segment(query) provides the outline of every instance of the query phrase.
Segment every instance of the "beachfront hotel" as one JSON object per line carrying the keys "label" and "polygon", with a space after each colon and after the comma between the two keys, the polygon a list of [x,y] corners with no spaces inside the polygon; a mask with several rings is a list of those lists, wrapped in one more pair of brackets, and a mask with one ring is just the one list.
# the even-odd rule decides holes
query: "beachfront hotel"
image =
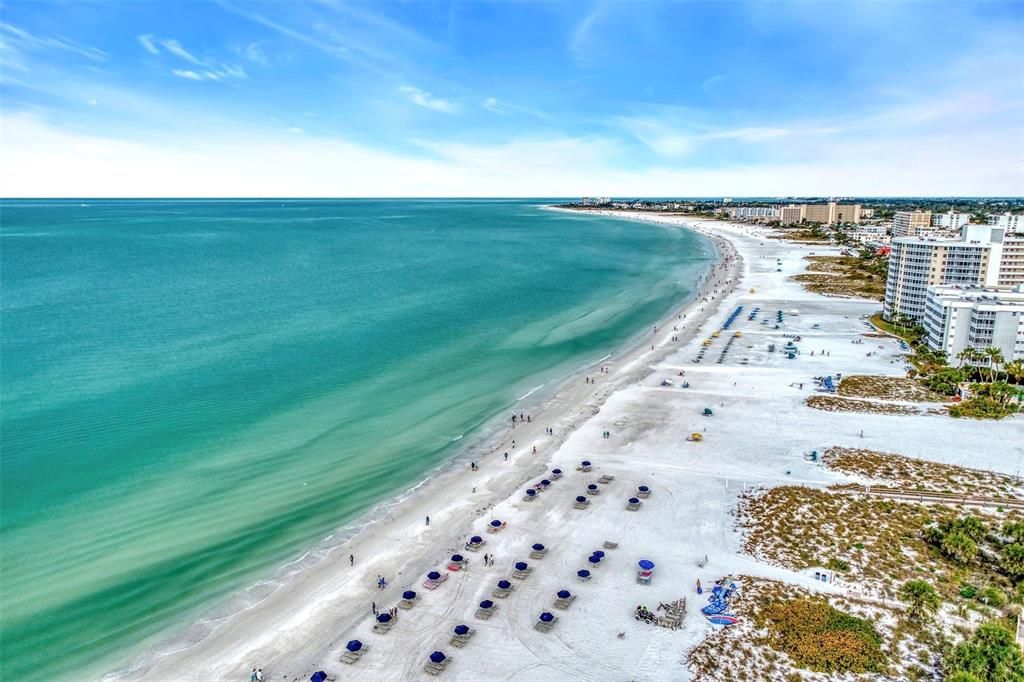
{"label": "beachfront hotel", "polygon": [[1024,236],[1008,234],[1002,229],[979,225],[964,225],[959,240],[943,240],[932,238],[910,237],[893,238],[883,305],[883,317],[889,321],[898,316],[923,321],[925,313],[928,287],[941,285],[994,286],[1014,286],[1024,283]]}
{"label": "beachfront hotel", "polygon": [[1024,232],[1024,215],[1020,214],[1014,214],[1010,212],[1006,212],[1002,214],[989,214],[987,217],[987,224],[991,226],[998,227],[1012,233],[1019,233]]}
{"label": "beachfront hotel", "polygon": [[934,213],[931,217],[931,226],[943,230],[959,230],[965,225],[970,224],[972,214],[951,210],[944,213]]}
{"label": "beachfront hotel", "polygon": [[967,348],[998,348],[1006,361],[1024,359],[1024,285],[1006,288],[955,285],[951,286],[930,286],[927,290],[923,322],[926,332],[926,342],[931,349],[944,351],[951,359]]}
{"label": "beachfront hotel", "polygon": [[839,204],[835,202],[829,202],[824,204],[792,204],[779,208],[779,220],[781,225],[789,225],[802,222],[817,223],[824,225],[830,225],[838,223],[859,223],[862,217],[861,205]]}
{"label": "beachfront hotel", "polygon": [[938,226],[933,227],[931,211],[897,211],[893,217],[893,222],[892,235],[894,238],[901,237],[914,237],[932,233],[936,231]]}

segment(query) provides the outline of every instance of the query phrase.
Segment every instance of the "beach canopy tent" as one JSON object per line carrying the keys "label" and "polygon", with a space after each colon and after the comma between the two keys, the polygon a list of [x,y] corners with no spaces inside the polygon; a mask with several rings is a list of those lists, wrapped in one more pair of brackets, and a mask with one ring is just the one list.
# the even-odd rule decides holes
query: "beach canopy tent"
{"label": "beach canopy tent", "polygon": [[588,558],[588,561],[592,564],[596,565],[597,564],[602,560],[601,557],[595,556],[593,555]]}
{"label": "beach canopy tent", "polygon": [[544,612],[540,614],[539,619],[544,622],[550,622],[554,620],[554,615],[549,612]]}
{"label": "beach canopy tent", "polygon": [[559,475],[563,472],[560,469],[556,468],[552,470],[552,474],[555,475]]}
{"label": "beach canopy tent", "polygon": [[632,497],[634,498],[629,498],[628,502],[631,504],[639,504],[640,500],[638,498]]}
{"label": "beach canopy tent", "polygon": [[501,526],[502,522],[497,519],[495,519],[490,522],[490,526],[496,528]]}
{"label": "beach canopy tent", "polygon": [[521,562],[516,562],[514,566],[516,570],[521,571],[525,570],[528,568],[528,564],[525,562],[523,562],[519,561]]}
{"label": "beach canopy tent", "polygon": [[478,544],[483,542],[483,540],[481,536],[472,536],[470,539],[470,543],[474,544]]}
{"label": "beach canopy tent", "polygon": [[429,655],[429,659],[434,663],[439,663],[443,662],[446,658],[445,654],[439,651],[435,651]]}
{"label": "beach canopy tent", "polygon": [[581,463],[582,466],[591,466],[591,462],[588,460],[583,460]]}
{"label": "beach canopy tent", "polygon": [[539,543],[536,543],[532,545],[532,549],[536,551],[542,551],[546,548],[543,544]]}
{"label": "beach canopy tent", "polygon": [[454,562],[459,562],[463,561],[463,556],[459,554],[453,554],[451,557],[451,561]]}
{"label": "beach canopy tent", "polygon": [[310,678],[311,682],[325,682],[327,679],[327,673],[323,671],[318,671],[313,673]]}
{"label": "beach canopy tent", "polygon": [[571,593],[567,590],[562,589],[564,590],[559,590],[557,593],[558,598],[563,599],[568,599],[571,595]]}
{"label": "beach canopy tent", "polygon": [[641,485],[637,487],[640,492],[647,492],[649,491],[649,487],[645,485]]}
{"label": "beach canopy tent", "polygon": [[416,598],[416,592],[411,590],[407,590],[402,593],[402,598],[407,600],[411,600]]}
{"label": "beach canopy tent", "polygon": [[376,620],[380,623],[387,623],[392,620],[392,616],[387,613],[379,613]]}
{"label": "beach canopy tent", "polygon": [[581,578],[587,578],[591,576],[590,571],[585,569],[580,569],[582,570],[577,571],[577,576]]}
{"label": "beach canopy tent", "polygon": [[575,498],[576,502],[586,502],[588,499],[584,496],[578,496]]}
{"label": "beach canopy tent", "polygon": [[346,649],[351,652],[356,652],[362,649],[363,645],[361,641],[357,640],[350,640],[346,645]]}
{"label": "beach canopy tent", "polygon": [[437,580],[441,578],[441,574],[436,571],[432,571],[427,574],[428,581],[429,580]]}
{"label": "beach canopy tent", "polygon": [[590,484],[587,486],[589,490],[595,490],[598,488],[597,484]]}
{"label": "beach canopy tent", "polygon": [[503,579],[497,582],[498,588],[503,590],[511,588],[511,583],[507,580]]}
{"label": "beach canopy tent", "polygon": [[550,485],[551,481],[547,479],[543,479],[540,483],[541,485],[546,487]]}
{"label": "beach canopy tent", "polygon": [[703,413],[706,416],[711,416],[713,415],[713,411],[709,408],[704,408]]}
{"label": "beach canopy tent", "polygon": [[463,635],[467,634],[469,630],[468,625],[460,624],[454,627],[454,633],[457,635]]}
{"label": "beach canopy tent", "polygon": [[536,490],[532,489],[528,489],[526,492],[526,495],[531,497],[537,495]]}
{"label": "beach canopy tent", "polygon": [[602,558],[605,556],[605,552],[601,550],[595,550],[592,554],[592,555],[597,557]]}
{"label": "beach canopy tent", "polygon": [[483,609],[488,609],[492,608],[494,604],[493,601],[489,600],[484,600],[479,603],[479,607]]}
{"label": "beach canopy tent", "polygon": [[640,567],[645,570],[651,570],[656,566],[653,562],[649,560],[643,559],[638,562]]}

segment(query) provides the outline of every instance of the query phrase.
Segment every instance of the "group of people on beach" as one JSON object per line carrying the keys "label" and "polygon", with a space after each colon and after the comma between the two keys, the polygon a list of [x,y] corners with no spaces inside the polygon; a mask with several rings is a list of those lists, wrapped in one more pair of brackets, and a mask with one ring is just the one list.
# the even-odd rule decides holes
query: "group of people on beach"
{"label": "group of people on beach", "polygon": [[387,586],[387,582],[385,578],[380,574],[378,574],[377,579],[377,588],[380,590],[384,590]]}
{"label": "group of people on beach", "polygon": [[522,413],[516,414],[514,412],[511,416],[511,421],[513,426],[519,424],[528,423],[532,423],[532,415]]}

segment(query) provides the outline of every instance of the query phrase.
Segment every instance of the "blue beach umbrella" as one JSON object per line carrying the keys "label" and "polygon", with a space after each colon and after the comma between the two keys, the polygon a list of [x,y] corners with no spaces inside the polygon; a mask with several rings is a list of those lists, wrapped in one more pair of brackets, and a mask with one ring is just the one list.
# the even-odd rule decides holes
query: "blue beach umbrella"
{"label": "blue beach umbrella", "polygon": [[360,640],[350,640],[346,645],[346,649],[351,652],[355,652],[362,649],[363,645]]}
{"label": "blue beach umbrella", "polygon": [[377,621],[380,623],[387,623],[392,620],[392,616],[387,613],[380,613],[377,617]]}
{"label": "blue beach umbrella", "polygon": [[525,570],[528,568],[528,564],[525,562],[520,562],[522,561],[514,563],[515,569],[521,571]]}
{"label": "blue beach umbrella", "polygon": [[551,483],[551,481],[547,479],[543,479],[540,483],[541,483],[541,485],[546,487],[550,485]]}
{"label": "blue beach umbrella", "polygon": [[571,593],[567,590],[562,590],[558,591],[557,594],[558,598],[562,599],[566,599],[570,597]]}
{"label": "blue beach umbrella", "polygon": [[473,544],[478,544],[482,542],[483,540],[481,536],[472,536],[470,539],[470,543]]}
{"label": "blue beach umbrella", "polygon": [[563,472],[559,469],[557,468],[552,470],[552,474],[557,475],[559,475]]}
{"label": "blue beach umbrella", "polygon": [[578,502],[586,502],[587,500],[588,499],[584,496],[578,496],[574,499]]}
{"label": "blue beach umbrella", "polygon": [[502,524],[501,520],[495,519],[490,522],[490,526],[495,527],[500,527]]}
{"label": "blue beach umbrella", "polygon": [[595,550],[592,554],[592,555],[597,557],[602,558],[605,556],[605,552],[601,550]]}
{"label": "blue beach umbrella", "polygon": [[454,631],[456,635],[464,635],[468,633],[469,629],[466,625],[462,624],[458,624],[460,625],[455,626]]}
{"label": "blue beach umbrella", "polygon": [[545,548],[543,544],[539,543],[536,543],[532,545],[532,549],[536,551],[543,551]]}
{"label": "blue beach umbrella", "polygon": [[591,462],[588,460],[583,460],[581,463],[582,466],[591,466]]}
{"label": "blue beach umbrella", "polygon": [[596,565],[601,561],[601,557],[593,556],[593,555],[588,558],[588,560],[591,564]]}
{"label": "blue beach umbrella", "polygon": [[651,570],[656,566],[653,562],[649,560],[643,559],[638,562],[638,564],[642,569],[647,570]]}
{"label": "blue beach umbrella", "polygon": [[403,592],[402,597],[403,599],[410,600],[414,599],[416,596],[416,592],[411,590],[407,590]]}
{"label": "blue beach umbrella", "polygon": [[436,580],[440,579],[441,575],[438,571],[432,571],[427,574],[427,578],[430,580]]}
{"label": "blue beach umbrella", "polygon": [[533,489],[529,489],[526,491],[526,495],[531,497],[536,495],[537,494],[535,490]]}
{"label": "blue beach umbrella", "polygon": [[511,585],[511,584],[508,580],[502,579],[497,582],[497,584],[498,588],[503,589],[508,589]]}
{"label": "blue beach umbrella", "polygon": [[649,491],[649,487],[645,485],[642,485],[637,488],[641,492],[647,492]]}
{"label": "blue beach umbrella", "polygon": [[549,622],[553,621],[554,617],[550,612],[544,612],[540,614],[539,619],[544,622]]}
{"label": "blue beach umbrella", "polygon": [[590,484],[587,486],[588,490],[595,490],[599,487],[595,484]]}
{"label": "blue beach umbrella", "polygon": [[591,575],[590,571],[585,569],[580,569],[582,570],[577,571],[577,576],[581,578],[587,578]]}
{"label": "blue beach umbrella", "polygon": [[318,671],[313,673],[310,678],[311,682],[324,682],[327,678],[326,672],[322,671]]}
{"label": "blue beach umbrella", "polygon": [[463,561],[463,559],[462,555],[458,554],[453,554],[451,557],[451,561],[456,563],[459,562]]}
{"label": "blue beach umbrella", "polygon": [[479,607],[483,609],[489,609],[493,607],[493,601],[489,600],[484,600],[479,603]]}
{"label": "blue beach umbrella", "polygon": [[435,663],[439,663],[443,662],[446,658],[445,654],[439,651],[434,651],[429,657],[430,660]]}
{"label": "blue beach umbrella", "polygon": [[634,497],[635,498],[629,498],[628,502],[631,504],[636,504],[640,503],[640,500],[639,499]]}

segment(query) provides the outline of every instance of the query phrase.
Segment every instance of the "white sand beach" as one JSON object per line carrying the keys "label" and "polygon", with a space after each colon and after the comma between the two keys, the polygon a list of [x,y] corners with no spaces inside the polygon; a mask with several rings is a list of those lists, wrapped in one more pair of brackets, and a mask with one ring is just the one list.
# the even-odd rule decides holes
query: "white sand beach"
{"label": "white sand beach", "polygon": [[[805,291],[789,278],[805,269],[804,255],[836,250],[769,239],[765,228],[664,216],[614,215],[690,226],[714,237],[725,259],[698,298],[658,325],[649,341],[605,363],[609,370],[574,379],[531,415],[531,422],[508,430],[472,472],[467,466],[444,471],[315,565],[297,574],[252,607],[221,622],[203,641],[111,678],[159,680],[247,680],[251,668],[262,668],[266,680],[305,680],[318,669],[345,680],[420,680],[430,653],[439,649],[452,659],[441,679],[631,680],[686,680],[686,652],[715,630],[702,616],[694,585],[734,573],[773,577],[813,589],[842,590],[740,554],[740,537],[733,527],[737,497],[750,487],[790,484],[825,487],[841,478],[802,457],[804,452],[836,446],[863,447],[1020,475],[1024,461],[1021,416],[983,425],[932,414],[910,417],[813,410],[802,403],[814,390],[813,376],[840,373],[904,375],[904,363],[896,340],[873,338],[851,343],[869,331],[865,317],[879,310],[875,302],[825,297]],[[685,596],[689,609],[679,631],[656,627],[633,620],[638,603],[651,608]],[[373,633],[372,602],[386,612],[411,588],[419,597],[386,634]],[[470,561],[433,591],[422,587],[427,571],[447,572],[448,558],[457,551]],[[693,362],[703,342],[740,306],[744,309],[710,346],[701,363]],[[787,342],[787,335],[801,335],[801,353],[793,360],[766,347]],[[368,649],[357,663],[341,663],[347,640],[360,639]],[[528,502],[524,492],[557,468],[565,474]],[[461,649],[448,643],[455,625],[466,624],[476,632]],[[637,584],[637,562],[644,558],[656,563],[651,585]],[[497,610],[487,621],[474,617],[479,601],[493,598]],[[652,490],[636,512],[625,508],[641,484]],[[559,617],[549,633],[533,627],[543,610]],[[508,579],[517,586],[507,598],[491,597],[499,579]],[[577,596],[566,610],[552,608],[561,588]],[[584,510],[573,507],[590,483],[600,487]],[[526,561],[532,570],[525,580],[512,579],[514,562]],[[487,540],[479,552],[465,552],[465,542],[475,534]],[[592,569],[587,556],[601,548],[607,555]],[[534,542],[548,548],[542,559],[529,558]],[[780,330],[761,322],[785,311]],[[508,524],[496,534],[485,532],[492,518]],[[593,578],[582,583],[576,571],[590,567]],[[583,459],[594,463],[590,473],[575,470]],[[377,575],[387,578],[387,589],[376,589]],[[494,566],[484,566],[483,553],[494,555]],[[694,432],[704,436],[700,443],[686,440]]]}

